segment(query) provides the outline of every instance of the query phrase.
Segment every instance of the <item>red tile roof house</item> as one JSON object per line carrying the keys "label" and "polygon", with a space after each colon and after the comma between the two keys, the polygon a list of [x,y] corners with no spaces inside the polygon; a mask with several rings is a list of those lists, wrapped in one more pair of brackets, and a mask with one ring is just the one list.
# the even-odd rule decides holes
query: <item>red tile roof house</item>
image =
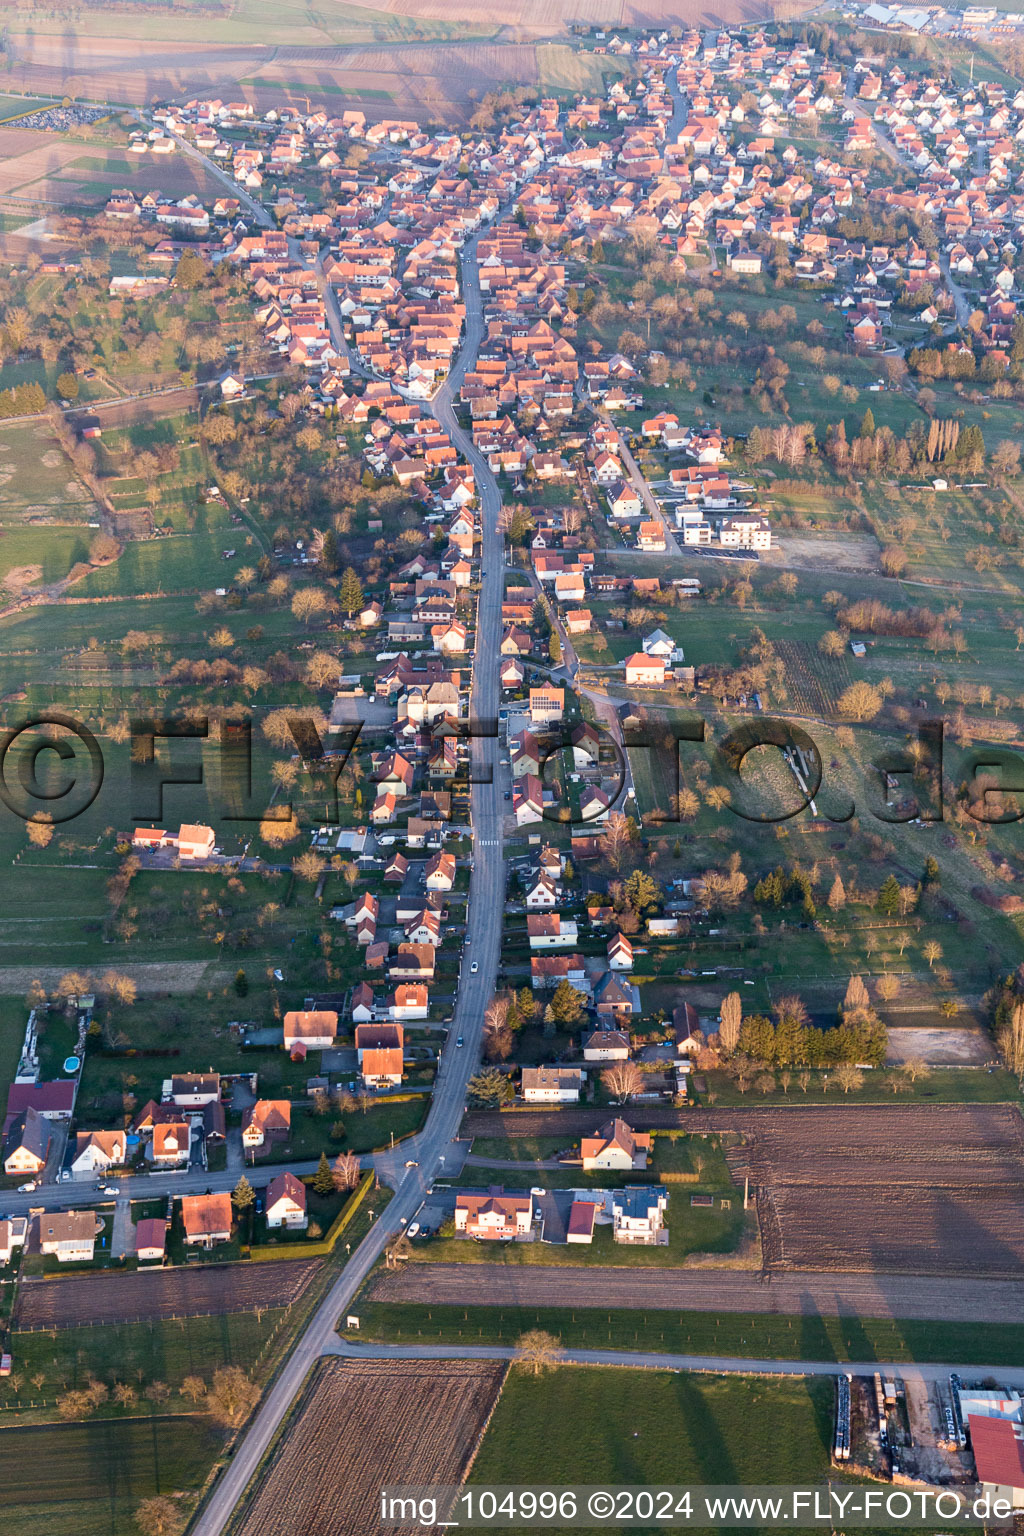
{"label": "red tile roof house", "polygon": [[400,1021],[357,1025],[355,1032],[355,1039],[359,1068],[366,1086],[393,1086],[401,1083],[404,1069],[404,1029]]}
{"label": "red tile roof house", "polygon": [[137,1223],[135,1229],[135,1242],[136,1256],[140,1262],[163,1262],[166,1250],[167,1221],[162,1218],[144,1218]]}
{"label": "red tile roof house", "polygon": [[5,1136],[15,1120],[30,1107],[47,1121],[70,1120],[74,1109],[76,1084],[74,1080],[11,1083],[8,1093],[4,1129]]}
{"label": "red tile roof house", "polygon": [[266,1189],[266,1224],[268,1228],[283,1227],[294,1230],[304,1230],[308,1224],[306,1187],[292,1172],[284,1171],[273,1179]]}
{"label": "red tile roof house", "polygon": [[519,1196],[507,1194],[496,1185],[486,1194],[458,1194],[456,1202],[454,1218],[456,1235],[487,1240],[508,1241],[528,1236],[532,1233],[533,1210],[533,1194]]}
{"label": "red tile roof house", "polygon": [[191,1136],[191,1128],[187,1121],[173,1121],[154,1125],[152,1135],[151,1150],[152,1162],[158,1167],[172,1167],[188,1163],[190,1154]]}
{"label": "red tile roof house", "polygon": [[291,1105],[289,1100],[278,1100],[260,1099],[244,1111],[242,1129],[242,1142],[244,1150],[251,1151],[266,1148],[275,1143],[287,1141],[291,1130]]}
{"label": "red tile roof house", "polygon": [[652,1142],[650,1133],[635,1133],[621,1118],[614,1118],[592,1135],[583,1137],[580,1144],[584,1170],[615,1170],[626,1171],[646,1169]]}
{"label": "red tile roof house", "polygon": [[566,1230],[566,1243],[572,1244],[588,1245],[592,1243],[596,1217],[600,1206],[591,1201],[574,1200],[570,1209]]}
{"label": "red tile roof house", "polygon": [[127,1148],[126,1134],[124,1130],[115,1131],[77,1132],[76,1137],[75,1154],[71,1167],[74,1173],[84,1175],[104,1173],[113,1166],[121,1166],[126,1162]]}
{"label": "red tile roof house", "polygon": [[334,1044],[337,1034],[338,1016],[336,1011],[324,1010],[320,1011],[290,1011],[284,1015],[283,1036],[284,1048],[290,1052],[294,1044],[302,1044],[307,1049],[330,1049]]}
{"label": "red tile roof house", "polygon": [[991,1500],[997,1498],[1007,1501],[1013,1510],[1024,1509],[1024,1428],[1012,1420],[973,1414],[968,1415],[970,1439],[975,1459],[978,1481]]}
{"label": "red tile roof house", "polygon": [[215,1244],[230,1241],[232,1222],[232,1210],[230,1193],[225,1192],[214,1194],[182,1197],[181,1206],[185,1245],[211,1249]]}

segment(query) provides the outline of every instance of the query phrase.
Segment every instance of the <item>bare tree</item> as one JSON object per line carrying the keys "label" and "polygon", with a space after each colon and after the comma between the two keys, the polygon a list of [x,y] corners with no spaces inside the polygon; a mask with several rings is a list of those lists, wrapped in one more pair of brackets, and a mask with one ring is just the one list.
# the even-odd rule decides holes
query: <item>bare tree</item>
{"label": "bare tree", "polygon": [[563,1357],[559,1339],[544,1330],[532,1329],[520,1336],[516,1346],[521,1361],[535,1376],[554,1366]]}
{"label": "bare tree", "polygon": [[720,1019],[719,1038],[721,1047],[724,1053],[731,1055],[737,1047],[742,1023],[742,1000],[739,992],[733,991],[724,997],[720,1011]]}
{"label": "bare tree", "polygon": [[849,1012],[870,1008],[870,998],[866,987],[860,975],[854,975],[849,978],[843,1004],[844,1011]]}
{"label": "bare tree", "polygon": [[235,1427],[242,1423],[259,1393],[239,1366],[224,1366],[215,1371],[211,1390],[208,1395],[208,1410],[218,1422],[230,1427]]}
{"label": "bare tree", "polygon": [[859,1090],[864,1085],[864,1073],[852,1063],[841,1063],[836,1067],[834,1075],[837,1082],[846,1094],[853,1090]]}
{"label": "bare tree", "polygon": [[186,1514],[170,1497],[159,1495],[143,1500],[135,1509],[134,1522],[144,1536],[181,1536],[186,1524]]}
{"label": "bare tree", "polygon": [[332,1177],[335,1190],[341,1192],[352,1190],[358,1185],[361,1175],[360,1159],[354,1153],[349,1152],[338,1155],[332,1166]]}
{"label": "bare tree", "polygon": [[613,1063],[601,1073],[601,1080],[607,1091],[618,1099],[620,1103],[624,1103],[641,1091],[644,1084],[643,1074],[634,1062],[626,1060]]}

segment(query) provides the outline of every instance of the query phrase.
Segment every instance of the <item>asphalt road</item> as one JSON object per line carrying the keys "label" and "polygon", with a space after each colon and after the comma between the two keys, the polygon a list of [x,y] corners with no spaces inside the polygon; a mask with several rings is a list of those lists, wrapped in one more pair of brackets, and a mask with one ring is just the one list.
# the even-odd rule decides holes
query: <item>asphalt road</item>
{"label": "asphalt road", "polygon": [[[604,1350],[564,1350],[559,1357],[564,1363],[702,1372],[756,1374],[772,1376],[838,1376],[842,1375],[898,1377],[904,1381],[934,1382],[947,1380],[952,1370],[969,1379],[995,1377],[1003,1387],[1024,1387],[1024,1369],[988,1363],[968,1364],[909,1364],[902,1362],[878,1362],[792,1361],[768,1359]],[[380,1358],[421,1360],[454,1358],[508,1360],[517,1359],[517,1350],[493,1346],[392,1346],[380,1344],[356,1344],[338,1338],[325,1353],[352,1359]]]}
{"label": "asphalt road", "polygon": [[[498,743],[495,738],[477,736],[470,742],[475,781],[472,786],[473,856],[465,953],[453,1023],[442,1056],[425,1130],[375,1160],[381,1177],[396,1187],[396,1194],[379,1221],[347,1263],[297,1343],[192,1527],[193,1536],[219,1536],[293,1403],[310,1368],[323,1353],[333,1352],[337,1344],[336,1326],[387,1245],[415,1213],[435,1176],[444,1171],[443,1158],[457,1136],[465,1104],[466,1083],[480,1061],[484,1009],[493,992],[499,961],[505,883],[501,841],[501,793],[497,780]],[[455,418],[452,401],[467,367],[474,363],[483,331],[482,303],[476,273],[475,240],[468,243],[462,260],[467,314],[464,344],[455,367],[429,408],[474,467],[482,522],[482,585],[477,618],[477,650],[484,664],[474,668],[470,710],[477,719],[497,719],[498,693],[497,663],[502,595],[502,539],[497,527],[500,494],[492,473]]]}

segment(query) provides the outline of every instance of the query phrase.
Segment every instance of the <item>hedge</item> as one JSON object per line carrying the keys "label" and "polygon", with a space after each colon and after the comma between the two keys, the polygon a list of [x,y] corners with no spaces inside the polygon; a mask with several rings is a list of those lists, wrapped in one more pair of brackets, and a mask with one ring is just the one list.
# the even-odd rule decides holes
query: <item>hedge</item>
{"label": "hedge", "polygon": [[359,1185],[334,1221],[323,1239],[305,1244],[259,1245],[250,1250],[250,1261],[257,1262],[325,1256],[332,1253],[338,1240],[349,1225],[375,1182],[375,1173],[371,1170],[362,1175]]}

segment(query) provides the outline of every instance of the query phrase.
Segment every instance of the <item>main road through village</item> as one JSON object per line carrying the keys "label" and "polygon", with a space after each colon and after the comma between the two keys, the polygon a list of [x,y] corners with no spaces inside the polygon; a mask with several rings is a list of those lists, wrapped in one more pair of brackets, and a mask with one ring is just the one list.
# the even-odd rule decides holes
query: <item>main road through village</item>
{"label": "main road through village", "polygon": [[[423,1131],[375,1161],[379,1174],[395,1188],[395,1195],[324,1297],[258,1410],[193,1526],[194,1536],[220,1536],[317,1358],[337,1348],[336,1326],[385,1249],[419,1207],[457,1133],[464,1108],[467,1083],[480,1059],[484,1009],[494,990],[499,960],[505,885],[502,852],[502,801],[497,779],[497,740],[477,735],[471,740],[473,851],[465,953],[454,1017],[442,1055],[427,1121]],[[502,498],[493,475],[456,418],[452,403],[467,368],[475,362],[484,329],[474,238],[463,251],[463,287],[466,310],[465,337],[457,362],[428,407],[473,467],[480,506],[482,553],[471,706],[474,718],[496,721],[498,710],[498,657],[502,592],[503,541],[497,522]]]}

